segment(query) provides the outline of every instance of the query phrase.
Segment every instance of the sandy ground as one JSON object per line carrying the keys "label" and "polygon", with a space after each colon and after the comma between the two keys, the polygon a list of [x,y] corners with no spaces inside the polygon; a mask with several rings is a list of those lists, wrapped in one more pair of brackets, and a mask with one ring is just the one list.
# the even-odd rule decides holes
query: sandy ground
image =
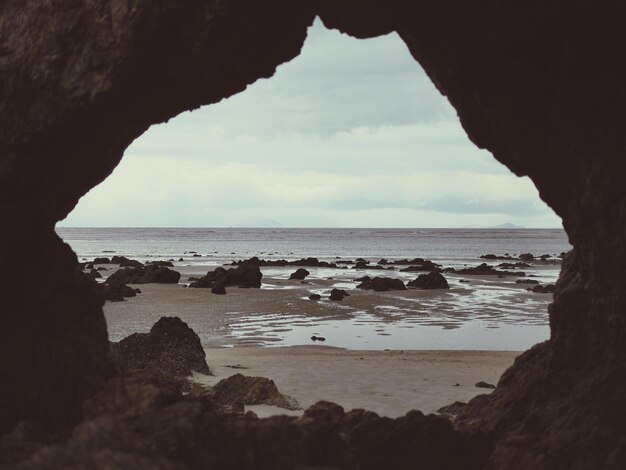
{"label": "sandy ground", "polygon": [[[284,348],[266,348],[250,347],[228,348],[206,348],[207,360],[214,376],[195,375],[196,380],[207,385],[213,385],[218,381],[236,373],[253,376],[261,376],[273,379],[282,393],[294,397],[304,409],[322,399],[336,402],[346,409],[363,408],[374,411],[381,415],[392,417],[402,416],[411,409],[418,409],[425,413],[430,413],[457,400],[466,401],[481,393],[490,393],[488,389],[478,388],[474,385],[480,381],[496,384],[500,376],[513,362],[519,351],[358,351],[318,346],[299,346]],[[260,417],[275,414],[301,414],[267,406],[250,406]]]}

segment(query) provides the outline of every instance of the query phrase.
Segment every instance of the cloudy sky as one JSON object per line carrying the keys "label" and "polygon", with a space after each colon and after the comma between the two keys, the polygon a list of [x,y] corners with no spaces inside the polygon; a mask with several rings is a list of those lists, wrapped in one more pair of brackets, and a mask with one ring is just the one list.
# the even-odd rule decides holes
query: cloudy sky
{"label": "cloudy sky", "polygon": [[467,138],[450,103],[439,94],[396,34],[360,41],[314,23],[300,56],[279,68],[272,79],[255,82],[245,92],[211,106],[180,115],[166,124],[154,126],[128,148],[121,163],[107,180],[83,197],[73,212],[60,225],[65,226],[322,227],[446,227],[491,226],[508,222],[529,227],[559,227],[561,221],[540,199],[530,179],[516,177],[487,152],[476,148]]}

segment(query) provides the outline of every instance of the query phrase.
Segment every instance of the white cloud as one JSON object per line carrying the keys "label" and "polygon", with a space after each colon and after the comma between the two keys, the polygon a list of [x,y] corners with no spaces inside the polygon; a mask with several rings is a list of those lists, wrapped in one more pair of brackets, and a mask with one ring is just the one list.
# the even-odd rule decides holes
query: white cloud
{"label": "white cloud", "polygon": [[242,93],[220,103],[183,114],[164,125],[154,126],[127,149],[124,159],[109,179],[86,195],[62,225],[133,226],[225,226],[279,223],[285,226],[354,226],[431,227],[498,224],[508,221],[528,226],[559,226],[559,219],[540,200],[530,180],[515,177],[489,154],[470,143],[449,103],[439,94],[396,35],[360,41],[323,28],[318,22],[312,27],[301,56],[280,67],[273,78],[256,82]]}

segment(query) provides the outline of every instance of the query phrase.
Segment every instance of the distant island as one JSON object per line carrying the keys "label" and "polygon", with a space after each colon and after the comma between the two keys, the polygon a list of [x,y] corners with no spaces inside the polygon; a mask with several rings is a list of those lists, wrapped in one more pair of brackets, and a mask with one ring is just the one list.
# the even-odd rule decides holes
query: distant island
{"label": "distant island", "polygon": [[526,228],[526,227],[510,223],[504,223],[502,224],[496,225],[488,228],[494,228],[513,229],[522,229]]}

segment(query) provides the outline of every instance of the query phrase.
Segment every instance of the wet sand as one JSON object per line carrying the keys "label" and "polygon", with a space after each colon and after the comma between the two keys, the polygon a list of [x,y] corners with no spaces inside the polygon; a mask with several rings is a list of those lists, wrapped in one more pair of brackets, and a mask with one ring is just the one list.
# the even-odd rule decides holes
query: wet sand
{"label": "wet sand", "polygon": [[[513,362],[519,351],[358,351],[318,346],[278,348],[241,347],[235,348],[206,348],[207,360],[214,376],[195,375],[197,381],[209,385],[236,373],[253,376],[263,376],[273,379],[281,392],[295,398],[304,409],[321,399],[335,402],[347,409],[362,408],[374,411],[381,415],[392,417],[402,416],[411,409],[418,409],[425,413],[430,413],[457,400],[466,401],[481,393],[490,393],[489,389],[478,388],[474,385],[480,381],[496,384],[500,376]],[[262,416],[277,414],[301,414],[269,406],[251,406],[247,408]]]}
{"label": "wet sand", "polygon": [[[305,282],[287,279],[292,269],[264,269],[262,289],[227,288],[228,295],[214,295],[207,289],[189,289],[181,285],[156,284],[138,285],[143,293],[123,302],[107,302],[104,308],[111,341],[117,341],[135,332],[145,332],[162,316],[178,316],[197,332],[204,346],[290,346],[311,344],[310,337],[314,335],[327,337],[326,345],[355,349],[420,349],[522,350],[548,338],[547,307],[552,295],[527,293],[524,285],[515,284],[515,278],[501,279],[473,277],[469,282],[461,283],[461,277],[447,275],[451,288],[447,290],[415,290],[378,292],[356,289],[354,279],[365,274],[354,270],[335,273],[331,280],[323,270],[311,269],[312,273]],[[341,302],[328,301],[328,293],[332,287],[344,288],[351,294]],[[323,296],[321,301],[312,301],[307,297],[314,292]],[[401,277],[399,272],[389,272],[384,275]],[[191,273],[184,273],[180,281],[185,282]]]}

